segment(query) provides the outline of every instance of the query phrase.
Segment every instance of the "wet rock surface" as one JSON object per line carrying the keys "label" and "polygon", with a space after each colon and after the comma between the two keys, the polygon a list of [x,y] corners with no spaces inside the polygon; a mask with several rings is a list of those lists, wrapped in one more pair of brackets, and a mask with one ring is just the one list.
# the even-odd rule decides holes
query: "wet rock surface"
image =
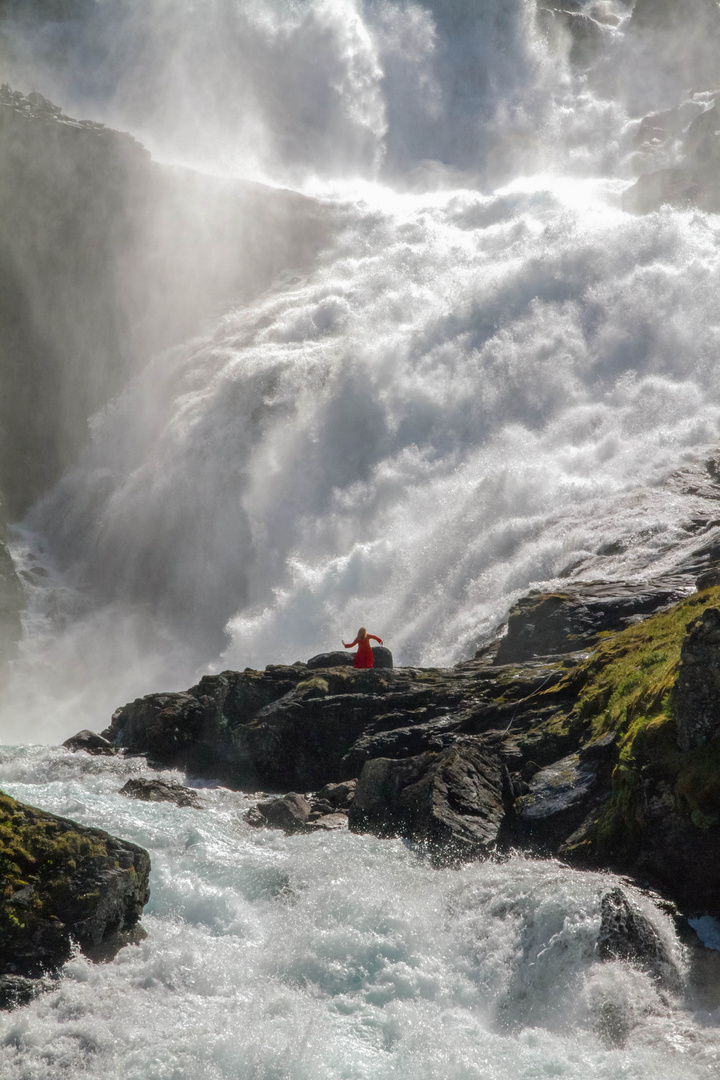
{"label": "wet rock surface", "polygon": [[350,829],[357,832],[369,832],[383,836],[402,836],[427,847],[438,861],[447,862],[487,854],[497,843],[505,812],[503,793],[503,769],[497,758],[478,745],[457,745],[437,754],[427,753],[401,761],[379,758],[368,762],[361,773],[349,814]]}
{"label": "wet rock surface", "polygon": [[34,994],[34,987],[22,980],[36,980],[58,969],[69,957],[75,942],[93,959],[107,959],[128,941],[137,940],[138,921],[149,896],[150,857],[144,849],[103,832],[33,808],[0,794],[0,856],[2,868],[0,903],[0,976],[8,976],[1,989],[9,1005]]}
{"label": "wet rock surface", "polygon": [[10,1010],[29,1003],[52,986],[52,981],[49,977],[41,978],[29,978],[21,975],[3,974],[0,978],[0,1010]]}
{"label": "wet rock surface", "polygon": [[519,834],[526,830],[538,846],[546,845],[552,851],[569,836],[596,807],[596,798],[607,798],[607,788],[599,783],[599,771],[597,763],[591,759],[582,759],[579,752],[570,755],[538,771],[530,781],[528,793],[516,799],[514,807]]}
{"label": "wet rock surface", "polygon": [[616,887],[606,892],[601,901],[601,924],[598,939],[598,954],[602,960],[623,960],[641,968],[653,976],[661,985],[670,990],[677,991],[682,987],[682,975],[666,944],[652,923],[621,887]]}
{"label": "wet rock surface", "polygon": [[127,797],[150,802],[169,802],[181,807],[189,807],[200,809],[204,806],[197,792],[173,781],[164,781],[153,778],[130,778],[119,792]]}
{"label": "wet rock surface", "polygon": [[312,808],[310,801],[304,796],[294,792],[290,792],[283,796],[278,798],[261,801],[245,815],[248,823],[256,827],[269,827],[282,829],[287,833],[299,831],[305,831]]}
{"label": "wet rock surface", "polygon": [[62,745],[73,752],[82,751],[94,756],[100,755],[105,756],[113,756],[118,752],[110,741],[88,729],[84,729],[75,735],[64,741]]}

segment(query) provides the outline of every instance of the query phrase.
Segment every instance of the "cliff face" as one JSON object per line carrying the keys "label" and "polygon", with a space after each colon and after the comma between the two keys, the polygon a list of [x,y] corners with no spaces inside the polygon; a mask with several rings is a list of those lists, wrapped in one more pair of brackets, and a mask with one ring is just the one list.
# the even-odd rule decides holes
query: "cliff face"
{"label": "cliff face", "polygon": [[33,501],[73,465],[89,436],[88,420],[158,351],[191,337],[207,319],[267,287],[277,274],[311,261],[323,243],[328,225],[312,200],[249,183],[227,182],[156,164],[135,139],[92,122],[74,120],[37,93],[26,97],[5,86],[0,88],[0,665],[12,655],[19,636],[23,592],[3,542],[5,521],[20,519]]}
{"label": "cliff face", "polygon": [[225,182],[156,164],[135,139],[91,122],[73,120],[37,93],[26,97],[5,86],[0,89],[0,372],[0,484],[11,520],[20,516],[32,500],[72,465],[87,436],[87,421],[154,352],[190,337],[210,315],[266,287],[280,270],[289,270],[313,256],[323,241],[325,227],[312,200],[242,182]]}

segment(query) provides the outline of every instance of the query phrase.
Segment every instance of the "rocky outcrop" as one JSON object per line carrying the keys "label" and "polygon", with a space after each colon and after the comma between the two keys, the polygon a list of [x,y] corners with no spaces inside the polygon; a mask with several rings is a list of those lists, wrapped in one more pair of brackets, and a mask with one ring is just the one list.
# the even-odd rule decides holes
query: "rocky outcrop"
{"label": "rocky outcrop", "polygon": [[678,744],[682,750],[689,750],[720,738],[720,608],[708,607],[688,628],[688,632],[682,647],[680,664],[673,698]]}
{"label": "rocky outcrop", "polygon": [[[462,715],[447,723],[448,714],[477,688],[475,673],[423,672],[412,670],[358,670],[348,667],[310,670],[300,663],[289,667],[271,666],[264,671],[229,672],[207,677],[184,693],[148,695],[118,710],[104,735],[116,746],[148,753],[153,760],[221,778],[240,787],[306,791],[355,777],[370,753],[362,740],[382,737],[383,733],[423,728],[419,742],[407,746],[406,754],[442,745],[443,737],[460,726]],[[435,718],[442,726],[436,733],[431,724]]]}
{"label": "rocky outcrop", "polygon": [[[507,847],[552,854],[580,866],[608,867],[631,874],[675,898],[688,910],[720,911],[720,748],[692,694],[713,704],[714,640],[720,584],[687,596],[691,582],[715,572],[720,550],[711,536],[673,576],[643,586],[576,582],[567,594],[533,594],[516,606],[507,639],[484,645],[475,658],[450,669],[399,668],[359,671],[345,665],[311,669],[304,663],[208,676],[183,693],[149,695],[119,709],[104,736],[116,747],[147,754],[153,761],[216,777],[241,789],[276,791],[248,816],[252,824],[303,831],[340,826],[387,836],[402,836],[425,847],[437,862],[479,857]],[[699,647],[711,651],[696,664],[689,659]],[[347,794],[356,776],[358,784],[351,802]],[[701,744],[693,734],[704,723]]]}
{"label": "rocky outcrop", "polygon": [[592,582],[574,587],[561,593],[546,593],[532,592],[512,606],[509,614],[507,632],[500,642],[495,663],[515,663],[538,657],[576,651],[593,647],[604,632],[621,630],[636,621],[668,606],[679,599],[685,592],[680,582],[656,583]]}
{"label": "rocky outcrop", "polygon": [[58,969],[69,957],[76,942],[91,959],[109,958],[127,941],[137,940],[139,918],[148,899],[149,856],[142,848],[101,831],[21,804],[0,793],[0,859],[2,867],[0,902],[0,976],[5,977],[2,990],[6,1003],[27,999],[34,989],[23,980],[40,978]]}
{"label": "rocky outcrop", "polygon": [[363,768],[349,813],[350,828],[356,832],[369,832],[382,836],[402,836],[426,847],[437,861],[448,862],[486,855],[496,846],[505,815],[503,768],[497,757],[480,745],[460,744],[436,754],[429,753],[399,761],[380,758],[369,761]]}
{"label": "rocky outcrop", "polygon": [[128,780],[119,793],[131,798],[151,802],[170,802],[179,807],[190,807],[200,809],[204,806],[196,792],[174,781],[164,781],[154,778],[138,778]]}

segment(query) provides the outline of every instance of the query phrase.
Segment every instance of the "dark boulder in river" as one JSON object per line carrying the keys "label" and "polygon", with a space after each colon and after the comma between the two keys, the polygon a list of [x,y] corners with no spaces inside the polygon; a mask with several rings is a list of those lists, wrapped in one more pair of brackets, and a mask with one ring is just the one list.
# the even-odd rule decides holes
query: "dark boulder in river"
{"label": "dark boulder in river", "polygon": [[99,755],[112,756],[117,752],[110,741],[88,729],[83,729],[74,736],[64,741],[62,745],[66,748],[74,752],[82,750],[91,755],[95,756]]}
{"label": "dark boulder in river", "polygon": [[125,944],[142,936],[138,921],[149,895],[150,858],[144,849],[127,841],[117,839],[99,829],[91,828],[22,804],[0,792],[0,863],[2,872],[0,902],[0,1003],[4,1007],[29,998],[32,988],[25,980],[38,979],[58,969],[70,956],[75,942],[92,959],[108,959]]}
{"label": "dark boulder in river", "polygon": [[195,791],[173,781],[164,781],[154,778],[139,778],[130,778],[119,792],[127,797],[149,802],[169,802],[181,807],[191,807],[199,810],[203,805]]}
{"label": "dark boulder in river", "polygon": [[383,836],[402,836],[424,845],[436,860],[444,863],[487,854],[496,845],[505,814],[502,767],[497,757],[474,745],[457,745],[437,754],[428,753],[404,760],[375,759],[366,763],[360,776],[349,812],[349,823],[352,831],[373,833]]}

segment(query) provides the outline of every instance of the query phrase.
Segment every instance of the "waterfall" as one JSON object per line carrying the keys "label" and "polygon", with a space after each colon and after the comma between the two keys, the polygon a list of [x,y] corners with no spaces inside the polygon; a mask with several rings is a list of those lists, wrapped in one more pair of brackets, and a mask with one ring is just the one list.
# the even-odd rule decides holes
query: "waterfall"
{"label": "waterfall", "polygon": [[[200,670],[293,661],[334,646],[357,625],[373,623],[402,663],[447,664],[469,656],[525,590],[573,577],[633,577],[671,564],[703,499],[692,491],[661,492],[661,485],[679,466],[702,459],[717,437],[720,403],[717,356],[718,218],[681,206],[637,218],[622,211],[619,198],[640,168],[630,73],[639,53],[626,30],[629,9],[620,3],[602,5],[601,39],[591,65],[572,64],[570,31],[528,3],[323,2],[196,5],[158,0],[127,0],[118,4],[85,4],[83,19],[45,23],[35,37],[14,28],[14,65],[42,91],[142,136],[157,156],[225,173],[233,169],[300,190],[314,206],[308,257],[199,326],[193,339],[136,365],[125,388],[91,419],[89,440],[75,467],[36,504],[15,534],[15,557],[31,584],[26,636],[6,717],[30,708],[44,739],[66,730],[68,712],[98,728],[118,702],[163,685],[188,683]],[[269,186],[257,198],[270,206],[279,194]]]}
{"label": "waterfall", "polygon": [[[288,837],[244,822],[255,797],[207,783],[201,810],[125,800],[118,789],[148,765],[138,758],[97,759],[51,746],[84,726],[101,731],[117,706],[146,692],[184,688],[203,672],[295,661],[339,646],[361,624],[383,637],[399,664],[453,665],[498,631],[518,596],[584,579],[641,580],[672,571],[715,522],[715,478],[705,470],[720,430],[717,299],[720,283],[720,218],[693,196],[634,215],[622,195],[644,172],[673,177],[682,168],[690,124],[713,110],[720,78],[716,3],[694,0],[682,8],[640,0],[266,0],[63,0],[8,0],[0,14],[0,81],[53,100],[64,113],[132,133],[153,155],[148,198],[133,225],[148,243],[140,272],[119,249],[112,273],[149,325],[129,328],[115,350],[96,357],[79,308],[63,314],[83,349],[47,383],[58,393],[44,404],[65,456],[38,444],[38,476],[51,479],[10,533],[10,550],[27,596],[23,636],[0,703],[0,783],[11,796],[144,844],[154,863],[144,942],[100,966],[75,955],[53,990],[0,1021],[2,1077],[146,1080],[497,1080],[544,1077],[709,1080],[717,1071],[717,974],[710,958],[703,981],[687,983],[691,952],[654,898],[613,877],[517,856],[438,871],[408,844],[342,832]],[[643,968],[598,953],[603,894],[620,886],[652,925],[678,976],[670,990]],[[77,423],[79,384],[95,411]]]}

